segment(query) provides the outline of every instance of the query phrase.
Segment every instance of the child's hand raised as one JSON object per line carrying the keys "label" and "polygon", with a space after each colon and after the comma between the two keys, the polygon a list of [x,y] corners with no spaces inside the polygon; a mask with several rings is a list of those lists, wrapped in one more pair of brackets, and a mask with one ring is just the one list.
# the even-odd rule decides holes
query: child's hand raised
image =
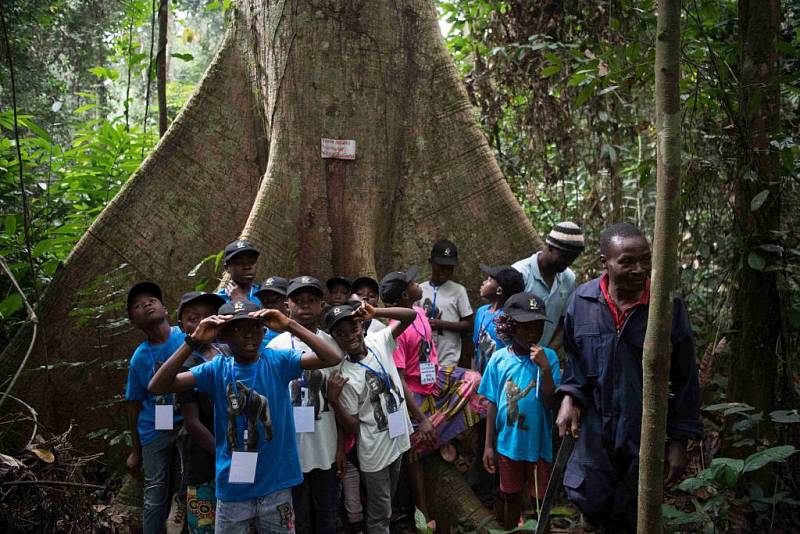
{"label": "child's hand raised", "polygon": [[217,338],[219,330],[226,322],[232,318],[232,315],[213,315],[202,319],[191,335],[192,339],[199,343],[208,344],[212,342]]}
{"label": "child's hand raised", "polygon": [[277,332],[282,332],[287,330],[289,326],[290,318],[279,311],[274,309],[261,309],[257,311],[248,313],[250,317],[262,320],[270,330]]}
{"label": "child's hand raised", "polygon": [[535,344],[531,346],[530,357],[531,361],[539,367],[542,371],[546,371],[550,369],[549,361],[546,354],[544,350],[541,346]]}
{"label": "child's hand raised", "polygon": [[373,306],[366,302],[362,302],[360,306],[355,310],[353,315],[365,321],[370,321],[374,319],[375,314],[376,310]]}
{"label": "child's hand raised", "polygon": [[330,402],[337,402],[342,390],[349,379],[348,377],[344,377],[338,371],[331,374],[327,381],[326,396]]}

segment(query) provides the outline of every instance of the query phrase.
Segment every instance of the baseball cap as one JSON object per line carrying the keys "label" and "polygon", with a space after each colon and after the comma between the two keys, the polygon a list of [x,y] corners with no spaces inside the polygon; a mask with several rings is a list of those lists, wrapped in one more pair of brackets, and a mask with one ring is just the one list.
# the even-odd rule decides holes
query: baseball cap
{"label": "baseball cap", "polygon": [[238,254],[246,252],[253,252],[257,256],[260,254],[257,248],[249,241],[240,239],[232,242],[225,246],[223,260],[226,265]]}
{"label": "baseball cap", "polygon": [[286,278],[275,276],[271,276],[262,283],[260,289],[254,294],[260,298],[259,295],[268,292],[273,292],[283,296],[286,296],[289,283]]}
{"label": "baseball cap", "polygon": [[214,308],[215,312],[225,303],[225,299],[218,295],[211,293],[195,291],[189,292],[182,295],[177,312],[177,318],[180,319],[183,310],[185,306],[191,303],[202,302],[209,302]]}
{"label": "baseball cap", "polygon": [[531,293],[522,292],[511,296],[504,304],[503,310],[506,315],[519,322],[528,322],[540,320],[547,320],[544,301],[539,297]]}
{"label": "baseball cap", "polygon": [[565,221],[556,224],[546,238],[546,243],[554,247],[568,252],[579,253],[583,251],[585,247],[583,232],[577,224],[569,221]]}
{"label": "baseball cap", "polygon": [[231,301],[224,304],[219,308],[218,313],[220,315],[230,315],[234,316],[225,324],[229,324],[235,321],[244,319],[258,321],[258,319],[249,316],[250,313],[257,311],[260,309],[257,305],[248,300],[239,300],[235,301]]}
{"label": "baseball cap", "polygon": [[319,280],[310,276],[302,276],[291,279],[289,282],[287,292],[287,296],[290,296],[297,291],[303,289],[308,288],[312,289],[321,296],[324,296],[323,288]]}
{"label": "baseball cap", "polygon": [[163,294],[161,288],[153,282],[147,281],[143,281],[136,284],[128,291],[127,298],[127,305],[126,309],[129,311],[134,298],[139,295],[145,293],[151,294],[163,303]]}
{"label": "baseball cap", "polygon": [[511,296],[524,290],[524,279],[521,273],[512,267],[506,265],[496,266],[492,267],[484,264],[480,264],[480,270],[497,281],[499,287],[503,289],[504,296]]}
{"label": "baseball cap", "polygon": [[403,292],[407,287],[409,282],[413,281],[419,273],[419,267],[413,266],[404,271],[398,271],[389,273],[383,277],[380,283],[380,295],[382,300],[386,303],[396,303],[401,297]]}
{"label": "baseball cap", "polygon": [[324,323],[328,332],[335,325],[342,320],[352,317],[356,309],[348,302],[347,304],[333,306],[324,314]]}
{"label": "baseball cap", "polygon": [[432,262],[442,265],[458,265],[458,251],[456,245],[450,241],[446,240],[439,240],[433,245],[430,258]]}
{"label": "baseball cap", "polygon": [[362,276],[354,280],[352,284],[352,289],[354,293],[361,287],[367,286],[374,290],[378,295],[380,292],[380,286],[378,282],[374,279],[368,276]]}
{"label": "baseball cap", "polygon": [[338,284],[345,285],[348,289],[348,291],[351,291],[352,285],[351,280],[347,278],[340,276],[335,276],[330,278],[326,282],[326,286],[329,292],[332,291],[334,286]]}

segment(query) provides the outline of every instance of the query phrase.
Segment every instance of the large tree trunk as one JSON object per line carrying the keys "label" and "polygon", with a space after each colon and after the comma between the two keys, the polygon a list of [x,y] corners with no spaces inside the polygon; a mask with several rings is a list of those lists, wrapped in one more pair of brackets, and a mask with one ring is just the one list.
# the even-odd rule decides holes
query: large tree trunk
{"label": "large tree trunk", "polygon": [[[425,263],[433,240],[448,237],[460,246],[462,262],[457,274],[475,297],[480,277],[478,261],[507,263],[536,249],[540,242],[504,180],[480,130],[438,29],[435,8],[429,0],[341,2],[261,1],[237,3],[229,32],[198,90],[151,155],[87,232],[55,277],[39,307],[43,334],[16,391],[37,407],[43,420],[54,430],[76,420],[84,430],[126,428],[119,395],[124,389],[127,358],[142,336],[126,321],[125,292],[131,284],[146,277],[162,285],[170,308],[196,282],[186,274],[202,259],[240,235],[252,239],[263,251],[258,265],[260,276],[308,273],[323,278],[331,274],[382,274],[391,269]],[[356,161],[324,160],[320,158],[320,138],[356,139]],[[24,329],[9,346],[0,365],[10,368],[17,366],[28,339]]]}
{"label": "large tree trunk", "polygon": [[659,0],[657,21],[655,75],[655,104],[657,145],[657,193],[650,302],[643,357],[643,404],[641,432],[637,531],[642,534],[662,532],[661,509],[663,494],[663,469],[665,437],[667,420],[672,318],[672,291],[675,280],[680,223],[681,119],[679,98],[680,60],[680,0]]}
{"label": "large tree trunk", "polygon": [[[772,231],[780,230],[781,196],[780,169],[777,149],[770,144],[779,130],[780,96],[777,44],[780,16],[779,0],[739,0],[739,18],[741,38],[740,87],[740,117],[738,123],[738,174],[736,178],[734,222],[736,234],[740,240],[739,255],[740,260],[733,287],[733,314],[732,359],[728,399],[748,403],[762,410],[774,409],[776,397],[783,389],[778,370],[781,348],[781,310],[776,271],[764,270],[771,262],[780,263],[780,256],[764,248],[776,243],[777,237]],[[769,195],[759,207],[751,202],[759,194]]]}
{"label": "large tree trunk", "polygon": [[158,27],[159,31],[158,40],[158,51],[156,63],[157,69],[157,91],[159,123],[159,136],[162,137],[166,132],[168,127],[167,106],[166,90],[167,76],[167,47],[168,25],[169,0],[160,0],[158,15]]}

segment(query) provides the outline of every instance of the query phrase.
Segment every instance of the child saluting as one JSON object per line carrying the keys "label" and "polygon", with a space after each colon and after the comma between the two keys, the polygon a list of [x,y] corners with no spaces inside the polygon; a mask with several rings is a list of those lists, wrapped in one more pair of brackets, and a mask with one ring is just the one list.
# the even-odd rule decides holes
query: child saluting
{"label": "child saluting", "polygon": [[528,485],[532,496],[542,497],[548,481],[549,464],[552,460],[552,408],[555,401],[555,390],[560,381],[560,366],[555,350],[536,344],[541,337],[546,315],[544,301],[533,293],[518,293],[509,298],[503,306],[504,316],[498,330],[509,341],[506,347],[495,352],[488,362],[478,392],[488,400],[487,427],[483,463],[489,473],[499,472],[501,494],[495,512],[500,523],[508,530],[517,527],[520,516],[523,489]]}
{"label": "child saluting", "polygon": [[[219,314],[202,320],[194,331],[156,373],[147,388],[154,393],[180,392],[193,388],[210,396],[215,409],[216,479],[217,508],[215,530],[219,533],[244,531],[254,519],[259,532],[294,532],[294,517],[290,488],[302,482],[295,439],[295,432],[288,383],[301,376],[304,369],[320,369],[339,364],[340,357],[334,348],[306,329],[276,310],[261,310],[249,301],[228,302],[219,309]],[[218,338],[229,345],[233,357],[218,358],[194,367],[189,372],[180,372],[185,362],[194,351]],[[308,346],[310,351],[260,349],[265,326],[274,331],[288,331]]]}

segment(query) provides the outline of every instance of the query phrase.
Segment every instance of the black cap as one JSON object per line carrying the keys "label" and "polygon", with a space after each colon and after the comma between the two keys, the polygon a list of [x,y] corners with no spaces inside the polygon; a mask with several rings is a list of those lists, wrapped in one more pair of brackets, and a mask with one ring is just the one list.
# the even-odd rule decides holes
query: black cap
{"label": "black cap", "polygon": [[127,305],[126,309],[129,311],[133,300],[137,296],[144,293],[151,294],[163,303],[163,296],[161,288],[155,283],[147,281],[143,281],[136,284],[130,289],[127,295]]}
{"label": "black cap", "polygon": [[244,240],[236,240],[225,246],[223,260],[224,264],[228,264],[236,255],[246,252],[253,252],[257,257],[260,253],[259,251],[251,242]]}
{"label": "black cap", "polygon": [[324,316],[324,322],[325,326],[328,331],[336,324],[342,320],[346,319],[353,316],[355,308],[348,303],[343,305],[331,306]]}
{"label": "black cap", "polygon": [[276,293],[283,296],[287,296],[287,290],[289,283],[286,278],[275,276],[271,276],[262,283],[259,290],[255,294],[259,299],[261,294],[268,292]]}
{"label": "black cap", "polygon": [[504,304],[503,310],[506,315],[519,322],[528,322],[540,320],[547,320],[544,301],[538,296],[531,293],[522,292],[511,296]]}
{"label": "black cap", "polygon": [[212,293],[194,291],[188,292],[182,295],[177,312],[177,316],[179,320],[185,306],[191,303],[200,302],[208,302],[214,307],[215,313],[225,303],[225,299],[219,295]]}
{"label": "black cap", "polygon": [[521,273],[512,267],[504,265],[500,266],[488,266],[484,264],[480,264],[481,271],[493,278],[497,283],[499,287],[503,289],[503,294],[507,297],[523,291],[525,286],[523,277]]}
{"label": "black cap", "polygon": [[435,243],[432,248],[430,260],[434,263],[441,265],[458,265],[458,251],[456,245],[450,241],[446,240],[440,240]]}
{"label": "black cap", "polygon": [[326,281],[326,286],[329,292],[332,291],[335,285],[345,285],[348,289],[348,291],[351,291],[352,285],[351,280],[347,278],[339,276],[335,276],[330,278]]}
{"label": "black cap", "polygon": [[380,294],[380,287],[379,283],[375,279],[368,276],[362,276],[354,280],[352,284],[352,289],[354,293],[360,288],[366,286],[370,287],[374,290],[376,294]]}
{"label": "black cap", "polygon": [[320,296],[324,296],[323,288],[319,280],[310,276],[301,276],[291,279],[289,282],[287,292],[287,296],[290,296],[298,290],[309,288],[315,290]]}
{"label": "black cap", "polygon": [[234,321],[243,319],[254,320],[259,320],[249,316],[250,313],[257,311],[260,309],[256,304],[248,300],[239,300],[235,301],[230,301],[224,304],[219,308],[218,313],[220,315],[231,315],[234,317],[225,324],[229,324]]}
{"label": "black cap", "polygon": [[400,300],[402,294],[406,289],[409,283],[415,279],[419,272],[418,267],[413,266],[404,271],[391,272],[384,276],[380,283],[380,295],[382,300],[386,303],[395,303]]}

